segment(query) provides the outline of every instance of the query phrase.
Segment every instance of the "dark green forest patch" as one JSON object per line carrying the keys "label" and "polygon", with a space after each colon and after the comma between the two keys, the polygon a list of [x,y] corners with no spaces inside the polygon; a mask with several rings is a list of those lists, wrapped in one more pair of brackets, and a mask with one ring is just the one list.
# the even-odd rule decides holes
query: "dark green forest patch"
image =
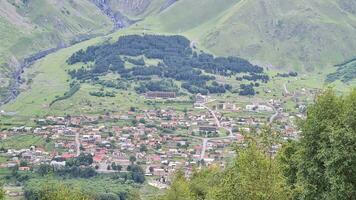
{"label": "dark green forest patch", "polygon": [[[270,79],[264,72],[264,68],[252,64],[244,59],[236,57],[217,57],[191,47],[191,42],[185,37],[176,35],[172,36],[150,35],[130,35],[120,37],[118,41],[113,43],[108,43],[97,46],[90,46],[85,50],[81,50],[73,54],[66,62],[70,65],[81,63],[84,65],[79,69],[68,70],[71,78],[83,81],[97,80],[101,76],[111,73],[119,74],[121,79],[133,81],[139,85],[135,90],[139,93],[147,91],[177,91],[175,83],[166,80],[181,81],[181,87],[192,93],[200,93],[204,94],[213,93],[224,93],[232,90],[232,86],[228,84],[222,84],[215,81],[215,75],[219,75],[227,77],[235,76],[241,73],[250,75],[243,78],[250,81],[257,81],[266,82]],[[159,60],[158,65],[147,65],[144,59],[152,59]],[[151,77],[157,77],[164,80],[164,82],[151,81]],[[135,67],[125,68],[127,62]],[[140,59],[132,59],[136,57],[140,57]]]}

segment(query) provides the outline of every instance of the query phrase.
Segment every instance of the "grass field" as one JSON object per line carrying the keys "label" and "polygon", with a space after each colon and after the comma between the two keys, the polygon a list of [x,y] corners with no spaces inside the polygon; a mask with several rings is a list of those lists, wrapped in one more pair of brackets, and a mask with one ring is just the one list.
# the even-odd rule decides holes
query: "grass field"
{"label": "grass field", "polygon": [[0,156],[0,163],[3,163],[7,161],[8,159],[5,157]]}
{"label": "grass field", "polygon": [[9,137],[6,139],[1,141],[0,147],[16,149],[21,149],[28,148],[31,146],[35,146],[44,148],[49,151],[54,148],[54,144],[50,142],[51,143],[47,143],[44,141],[46,140],[41,137],[33,135],[29,135],[21,134],[22,135],[17,135]]}
{"label": "grass field", "polygon": [[5,176],[10,174],[11,172],[11,170],[6,168],[0,168],[0,180]]}

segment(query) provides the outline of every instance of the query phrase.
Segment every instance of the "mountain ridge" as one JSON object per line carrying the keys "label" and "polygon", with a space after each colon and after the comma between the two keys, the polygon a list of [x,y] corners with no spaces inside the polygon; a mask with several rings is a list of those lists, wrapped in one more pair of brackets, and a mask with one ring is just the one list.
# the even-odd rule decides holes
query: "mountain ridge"
{"label": "mountain ridge", "polygon": [[[277,0],[266,1],[262,0],[198,0],[194,1],[184,0],[151,0],[147,1],[139,0],[130,1],[126,0],[110,0],[72,1],[64,2],[57,0],[26,1],[12,0],[0,2],[0,9],[11,7],[10,12],[0,15],[0,21],[6,40],[0,40],[5,44],[0,50],[0,63],[4,63],[0,68],[0,80],[1,84],[0,95],[8,93],[8,86],[17,79],[17,75],[11,79],[14,66],[18,66],[25,55],[29,55],[40,50],[64,46],[73,41],[80,41],[96,35],[102,35],[109,32],[115,27],[120,28],[131,25],[136,34],[148,32],[160,34],[168,33],[185,35],[201,48],[218,56],[238,56],[247,59],[253,63],[273,69],[305,73],[335,70],[332,66],[355,57],[356,43],[356,10],[356,2],[344,0],[320,0],[295,2],[290,0],[285,1]],[[17,15],[26,17],[14,21],[15,25],[8,23],[5,19],[15,19]],[[50,18],[46,18],[46,14],[50,11],[55,13]],[[27,35],[25,30],[32,28],[36,30]],[[86,24],[85,28],[79,23],[81,19]],[[43,27],[37,24],[45,23],[49,25]],[[76,13],[74,22],[72,14]],[[93,20],[92,15],[99,16]],[[10,17],[3,17],[15,13]]]}

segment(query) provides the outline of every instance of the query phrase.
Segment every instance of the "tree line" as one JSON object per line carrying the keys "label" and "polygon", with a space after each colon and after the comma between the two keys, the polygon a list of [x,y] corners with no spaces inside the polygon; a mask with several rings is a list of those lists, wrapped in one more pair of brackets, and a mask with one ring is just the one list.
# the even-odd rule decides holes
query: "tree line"
{"label": "tree line", "polygon": [[[129,79],[133,77],[142,76],[157,76],[161,78],[167,78],[183,82],[183,87],[192,93],[224,93],[232,86],[226,86],[208,85],[209,81],[216,80],[214,75],[231,76],[241,73],[246,73],[251,74],[243,76],[244,79],[257,81],[260,80],[265,82],[269,80],[262,67],[252,64],[246,60],[236,57],[214,57],[213,55],[190,48],[190,41],[185,37],[176,35],[172,36],[152,35],[127,35],[119,38],[117,42],[94,46],[90,46],[85,50],[81,50],[73,54],[66,62],[70,65],[80,63],[84,63],[83,68],[68,71],[71,77],[81,80],[92,79],[110,72],[118,73],[123,78]],[[157,59],[161,61],[155,66],[147,66],[142,56],[149,59]],[[131,68],[125,68],[125,61],[135,65]],[[135,59],[131,57],[140,57],[140,59]],[[208,76],[206,73],[213,74]]]}

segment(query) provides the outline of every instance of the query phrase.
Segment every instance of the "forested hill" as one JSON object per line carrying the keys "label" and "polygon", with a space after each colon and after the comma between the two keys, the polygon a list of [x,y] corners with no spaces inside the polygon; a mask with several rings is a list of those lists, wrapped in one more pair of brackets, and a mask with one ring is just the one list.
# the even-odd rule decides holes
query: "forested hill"
{"label": "forested hill", "polygon": [[[223,93],[227,90],[231,90],[232,86],[225,84],[220,84],[214,81],[212,85],[208,82],[216,79],[213,75],[231,76],[235,76],[240,73],[249,74],[242,77],[246,79],[268,81],[268,76],[263,73],[263,68],[252,64],[246,60],[236,57],[215,57],[212,55],[191,47],[192,42],[182,36],[175,35],[171,36],[149,35],[130,35],[120,37],[118,41],[112,44],[105,44],[97,46],[90,46],[85,51],[81,50],[72,55],[66,62],[71,65],[78,63],[82,63],[82,68],[70,70],[69,73],[73,79],[82,80],[95,80],[99,76],[112,72],[120,74],[121,78],[140,80],[150,80],[150,77],[157,76],[163,79],[167,78],[182,82],[182,87],[191,93],[200,93],[204,94],[213,93]],[[160,60],[157,65],[145,66],[145,62],[143,58]],[[147,91],[147,87],[141,84],[136,90],[141,93]],[[129,62],[133,66],[129,68],[125,67],[125,62]],[[158,87],[151,90],[166,90]]]}

